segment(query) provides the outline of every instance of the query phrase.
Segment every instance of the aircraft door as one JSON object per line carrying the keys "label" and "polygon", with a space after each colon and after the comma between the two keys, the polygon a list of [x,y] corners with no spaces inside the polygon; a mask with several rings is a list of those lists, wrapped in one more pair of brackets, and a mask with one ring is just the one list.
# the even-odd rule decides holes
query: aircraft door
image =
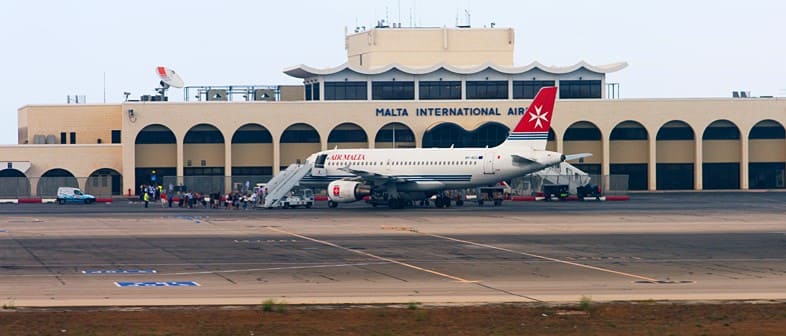
{"label": "aircraft door", "polygon": [[484,156],[484,174],[495,174],[494,167],[494,153],[490,152],[487,152]]}
{"label": "aircraft door", "polygon": [[327,174],[325,166],[325,162],[327,157],[327,154],[321,154],[317,156],[316,160],[312,169],[311,175],[314,176],[326,176]]}

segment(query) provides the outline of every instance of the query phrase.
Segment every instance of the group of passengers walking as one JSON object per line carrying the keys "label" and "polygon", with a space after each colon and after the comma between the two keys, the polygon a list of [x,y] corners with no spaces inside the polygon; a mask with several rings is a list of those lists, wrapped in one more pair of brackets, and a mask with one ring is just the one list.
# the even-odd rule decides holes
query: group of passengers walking
{"label": "group of passengers walking", "polygon": [[188,191],[184,193],[179,191],[175,192],[172,190],[165,192],[161,185],[156,186],[150,185],[140,185],[140,198],[144,203],[144,207],[148,208],[150,202],[160,202],[162,208],[177,206],[183,208],[207,208],[218,209],[223,208],[227,210],[246,210],[255,207],[259,201],[263,199],[264,192],[259,196],[255,193],[251,193],[243,194],[238,192],[223,194],[217,192],[209,194],[204,194],[197,192]]}

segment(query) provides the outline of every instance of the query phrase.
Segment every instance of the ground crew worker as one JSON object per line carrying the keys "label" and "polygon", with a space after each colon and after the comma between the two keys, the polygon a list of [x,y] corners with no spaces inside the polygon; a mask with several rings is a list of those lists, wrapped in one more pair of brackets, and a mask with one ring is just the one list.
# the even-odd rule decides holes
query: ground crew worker
{"label": "ground crew worker", "polygon": [[144,193],[143,197],[144,203],[144,207],[147,208],[149,203],[150,197],[149,193]]}

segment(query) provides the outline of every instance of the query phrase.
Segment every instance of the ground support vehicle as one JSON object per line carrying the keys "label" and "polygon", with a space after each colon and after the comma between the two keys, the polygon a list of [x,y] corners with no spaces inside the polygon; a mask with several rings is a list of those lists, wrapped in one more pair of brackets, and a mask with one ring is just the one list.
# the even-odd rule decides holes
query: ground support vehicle
{"label": "ground support vehicle", "polygon": [[555,200],[566,200],[569,195],[569,184],[544,184],[543,187],[543,192],[544,200],[548,201]]}
{"label": "ground support vehicle", "polygon": [[79,188],[69,187],[59,187],[57,191],[57,201],[59,204],[72,203],[81,203],[90,204],[95,202],[96,198],[92,195],[83,193]]}
{"label": "ground support vehicle", "polygon": [[291,191],[288,195],[283,196],[279,201],[280,207],[284,209],[298,207],[302,206],[306,208],[311,208],[314,203],[314,199],[313,190],[309,189],[304,189],[296,193]]}

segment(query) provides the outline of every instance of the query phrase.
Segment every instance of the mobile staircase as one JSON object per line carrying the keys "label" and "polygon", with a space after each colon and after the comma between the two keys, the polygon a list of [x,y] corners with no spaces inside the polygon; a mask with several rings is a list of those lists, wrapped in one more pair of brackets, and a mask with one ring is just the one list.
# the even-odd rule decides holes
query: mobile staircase
{"label": "mobile staircase", "polygon": [[309,163],[304,164],[292,164],[275,176],[266,184],[267,192],[264,202],[263,207],[270,208],[280,206],[279,201],[286,195],[296,186],[298,186],[301,179],[311,172],[313,166]]}
{"label": "mobile staircase", "polygon": [[572,194],[576,194],[578,187],[584,186],[590,183],[590,176],[569,163],[565,162],[561,162],[560,164],[532,173],[533,176],[538,176],[542,178],[544,183],[557,184],[564,184],[568,185],[569,191]]}

